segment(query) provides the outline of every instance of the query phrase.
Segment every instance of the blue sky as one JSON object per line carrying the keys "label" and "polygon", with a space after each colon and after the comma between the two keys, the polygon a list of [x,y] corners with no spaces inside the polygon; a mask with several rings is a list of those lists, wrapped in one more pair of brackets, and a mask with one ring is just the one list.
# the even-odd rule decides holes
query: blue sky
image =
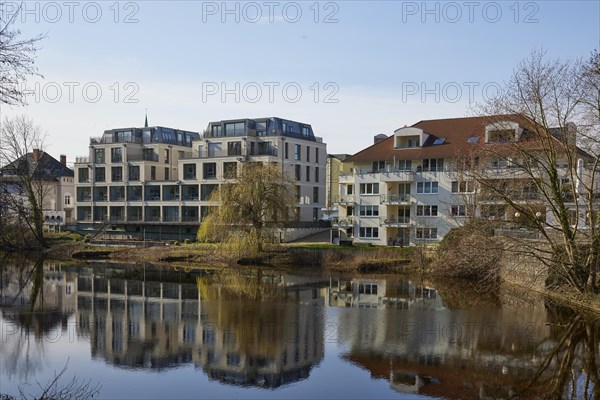
{"label": "blue sky", "polygon": [[[587,57],[593,49],[600,47],[600,5],[595,1],[420,2],[366,1],[305,2],[269,1],[246,2],[154,1],[114,2],[26,2],[27,12],[17,20],[24,35],[46,34],[36,63],[44,79],[32,79],[26,86],[31,92],[28,107],[2,107],[1,114],[28,113],[48,134],[47,149],[52,155],[67,154],[69,159],[86,154],[90,136],[100,136],[104,129],[142,125],[146,107],[150,124],[202,131],[210,121],[246,117],[276,116],[311,123],[317,135],[323,137],[330,153],[354,153],[371,144],[374,135],[427,119],[465,116],[470,103],[481,99],[507,80],[514,66],[534,49],[544,48],[550,57],[573,58]],[[17,3],[7,2],[8,11]]]}

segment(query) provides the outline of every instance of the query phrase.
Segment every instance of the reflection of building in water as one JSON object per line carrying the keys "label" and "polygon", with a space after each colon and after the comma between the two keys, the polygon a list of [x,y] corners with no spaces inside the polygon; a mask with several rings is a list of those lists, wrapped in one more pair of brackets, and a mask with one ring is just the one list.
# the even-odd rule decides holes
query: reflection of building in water
{"label": "reflection of building in water", "polygon": [[365,279],[364,278],[347,280],[337,279],[331,279],[329,289],[329,305],[342,307],[377,308],[383,306],[402,309],[444,309],[443,305],[436,290],[431,288],[420,286],[409,280]]}
{"label": "reflection of building in water", "polygon": [[73,290],[75,276],[59,263],[44,262],[38,265],[18,266],[14,264],[3,264],[1,268],[0,281],[0,304],[13,307],[26,306],[31,308],[31,302],[35,301],[34,309],[44,308],[45,310],[52,309],[59,310],[66,314],[72,314],[75,309],[75,297]]}
{"label": "reflection of building in water", "polygon": [[285,294],[285,302],[226,300],[218,299],[207,301],[195,284],[130,280],[81,273],[77,278],[77,328],[79,336],[89,336],[93,356],[103,358],[111,364],[140,368],[161,369],[192,361],[206,372],[210,378],[233,384],[275,387],[308,377],[310,369],[323,358],[323,319],[322,308],[315,305],[324,303],[321,290],[310,287],[294,286],[288,279],[281,289]]}
{"label": "reflection of building in water", "polygon": [[540,348],[536,346],[548,337],[548,327],[544,325],[546,313],[543,307],[521,315],[517,310],[502,309],[452,310],[416,310],[409,307],[407,311],[399,312],[390,309],[382,310],[348,310],[340,314],[339,324],[339,339],[349,344],[350,350],[344,355],[345,359],[370,371],[373,377],[388,380],[392,388],[404,393],[416,393],[449,398],[508,398],[516,387],[532,376],[541,360]]}

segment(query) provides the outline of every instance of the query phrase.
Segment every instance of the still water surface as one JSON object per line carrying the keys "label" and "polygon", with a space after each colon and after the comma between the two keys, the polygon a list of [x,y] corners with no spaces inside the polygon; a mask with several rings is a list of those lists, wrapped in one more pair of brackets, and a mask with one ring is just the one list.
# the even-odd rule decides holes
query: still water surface
{"label": "still water surface", "polygon": [[70,267],[41,261],[34,263],[3,262],[0,266],[0,393],[17,395],[20,387],[32,394],[66,366],[64,382],[74,377],[99,384],[101,399],[278,398],[365,398],[406,399],[439,397],[455,399],[472,398],[544,398],[548,396],[599,399],[600,325],[597,319],[563,307],[546,304],[542,298],[454,282],[442,284],[397,278],[298,274],[249,269],[243,272],[193,271],[93,263]]}

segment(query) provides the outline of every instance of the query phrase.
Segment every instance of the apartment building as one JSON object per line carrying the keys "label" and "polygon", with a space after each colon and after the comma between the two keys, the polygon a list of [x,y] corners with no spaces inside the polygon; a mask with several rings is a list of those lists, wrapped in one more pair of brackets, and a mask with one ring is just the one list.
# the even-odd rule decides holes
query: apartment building
{"label": "apartment building", "polygon": [[295,181],[297,197],[297,221],[319,221],[325,202],[325,179],[326,147],[321,138],[315,137],[311,125],[273,117],[274,118],[240,119],[211,122],[203,134],[162,127],[115,129],[106,131],[101,138],[91,138],[89,156],[77,158],[75,166],[77,173],[77,220],[92,229],[95,222],[110,225],[107,229],[112,236],[120,232],[126,236],[140,236],[179,240],[185,237],[194,237],[201,220],[217,203],[211,201],[211,195],[219,186],[234,179],[241,165],[246,162],[279,163],[283,173]]}
{"label": "apartment building", "polygon": [[[518,219],[520,215],[492,188],[500,187],[511,193],[514,203],[527,202],[536,218],[551,220],[552,216],[530,176],[518,168],[524,160],[512,162],[510,156],[489,157],[491,145],[498,150],[498,154],[510,150],[507,144],[521,142],[534,143],[531,122],[515,116],[490,116],[420,121],[415,125],[398,129],[387,138],[376,137],[373,145],[346,159],[339,180],[339,195],[334,203],[339,209],[339,217],[333,224],[339,229],[341,239],[350,239],[358,243],[371,243],[375,245],[409,245],[438,242],[454,227],[466,221],[470,216],[507,221]],[[581,176],[583,171],[570,171],[571,165],[559,165],[559,172],[567,178],[572,173]],[[589,155],[578,149],[577,156],[582,158],[577,164],[582,170]],[[465,169],[464,163],[469,160],[477,166],[477,173]],[[577,196],[571,192],[570,204],[575,213]],[[482,178],[489,179],[486,185],[481,186]],[[581,222],[581,216],[574,215],[573,220]]]}
{"label": "apartment building", "polygon": [[[111,222],[112,233],[120,232],[126,235],[135,235],[144,232],[144,224],[179,223],[182,210],[187,215],[193,212],[187,210],[184,200],[192,197],[179,198],[179,192],[186,193],[179,180],[179,160],[191,153],[193,141],[200,139],[199,133],[158,126],[144,127],[106,130],[101,137],[90,139],[89,152],[87,156],[76,158],[75,166],[76,176],[76,218],[83,229],[93,229],[94,224]],[[196,211],[194,223],[198,221],[198,215]],[[149,234],[157,229],[149,228]],[[188,219],[194,220],[193,213]]]}
{"label": "apartment building", "polygon": [[235,178],[238,170],[244,162],[276,163],[280,165],[282,174],[294,181],[297,199],[296,220],[305,222],[318,221],[325,203],[325,169],[327,156],[326,145],[320,137],[316,137],[310,124],[273,117],[268,118],[226,120],[210,122],[201,139],[194,143],[194,147],[191,155],[180,162],[181,169],[180,180],[185,183],[200,184],[200,214],[204,215],[212,205],[209,200],[211,194],[219,185],[230,181]]}

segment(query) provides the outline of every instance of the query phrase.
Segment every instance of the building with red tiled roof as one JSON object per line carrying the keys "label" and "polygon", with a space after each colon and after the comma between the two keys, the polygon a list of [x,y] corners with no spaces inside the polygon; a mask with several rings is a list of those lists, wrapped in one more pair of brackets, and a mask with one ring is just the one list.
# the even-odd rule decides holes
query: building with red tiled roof
{"label": "building with red tiled roof", "polygon": [[[402,245],[437,242],[452,228],[472,217],[510,221],[520,214],[493,194],[495,187],[503,187],[515,193],[515,201],[529,204],[533,215],[543,219],[551,217],[536,187],[533,177],[520,171],[518,166],[528,157],[534,159],[548,148],[560,152],[567,148],[566,135],[571,140],[577,157],[583,160],[591,157],[574,146],[575,128],[569,123],[566,128],[542,131],[541,127],[530,120],[516,115],[497,115],[491,116],[428,120],[397,129],[388,137],[377,136],[374,144],[345,159],[342,173],[339,179],[339,196],[333,201],[339,210],[335,225],[339,230],[341,239],[351,239],[355,242],[379,245]],[[560,167],[565,176],[580,174],[570,163]],[[489,185],[482,185],[482,177],[490,178]],[[466,162],[472,168],[467,171],[464,167]]]}

